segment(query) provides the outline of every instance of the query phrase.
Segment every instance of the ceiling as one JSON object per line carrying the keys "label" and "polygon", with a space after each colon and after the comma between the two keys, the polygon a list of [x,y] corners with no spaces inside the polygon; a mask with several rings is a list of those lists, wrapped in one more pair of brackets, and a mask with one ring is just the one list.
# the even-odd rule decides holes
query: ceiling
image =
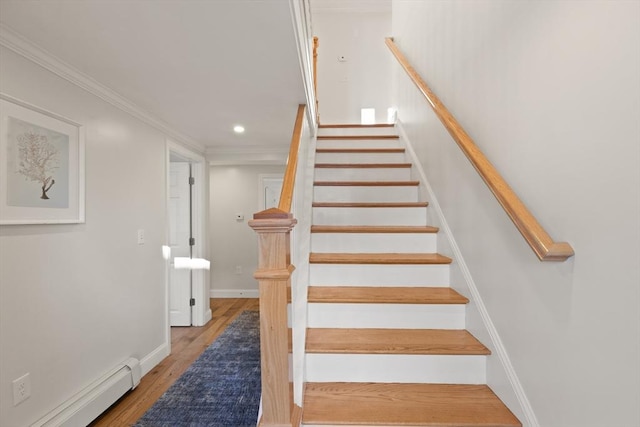
{"label": "ceiling", "polygon": [[[86,0],[82,1],[60,0],[37,1],[1,0],[0,5],[0,23],[22,36],[49,54],[123,97],[143,112],[212,152],[217,151],[267,150],[271,147],[288,147],[298,103],[306,103],[290,9],[289,0]],[[231,130],[235,124],[242,124],[247,130],[241,136]]]}

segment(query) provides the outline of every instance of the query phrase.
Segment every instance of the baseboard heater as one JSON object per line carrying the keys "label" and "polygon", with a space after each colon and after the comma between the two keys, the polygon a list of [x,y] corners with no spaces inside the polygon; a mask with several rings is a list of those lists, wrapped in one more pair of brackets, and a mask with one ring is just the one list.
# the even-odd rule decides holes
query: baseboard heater
{"label": "baseboard heater", "polygon": [[59,406],[32,425],[32,427],[85,427],[128,391],[135,388],[139,384],[141,376],[141,370],[139,360],[135,358],[130,358],[113,369]]}

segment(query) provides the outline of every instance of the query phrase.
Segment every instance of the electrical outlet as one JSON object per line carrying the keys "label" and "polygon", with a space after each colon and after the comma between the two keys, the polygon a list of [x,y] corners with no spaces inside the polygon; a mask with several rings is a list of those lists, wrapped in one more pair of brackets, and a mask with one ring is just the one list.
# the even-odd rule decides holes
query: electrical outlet
{"label": "electrical outlet", "polygon": [[143,245],[145,242],[145,233],[144,229],[138,229],[137,232],[137,242],[139,245]]}
{"label": "electrical outlet", "polygon": [[242,267],[241,265],[237,265],[236,268],[236,273],[237,275],[241,275],[242,273]]}
{"label": "electrical outlet", "polygon": [[13,389],[13,405],[16,406],[25,400],[30,397],[31,393],[30,374],[26,372],[26,374],[17,379],[12,381]]}

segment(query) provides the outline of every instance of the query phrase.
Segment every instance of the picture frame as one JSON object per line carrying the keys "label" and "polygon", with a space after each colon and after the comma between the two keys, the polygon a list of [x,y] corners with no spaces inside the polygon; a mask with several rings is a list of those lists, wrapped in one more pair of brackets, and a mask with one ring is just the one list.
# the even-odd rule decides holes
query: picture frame
{"label": "picture frame", "polygon": [[0,93],[0,225],[41,224],[69,224],[85,222],[85,162],[84,129],[82,125],[62,116],[33,105],[4,93]]}

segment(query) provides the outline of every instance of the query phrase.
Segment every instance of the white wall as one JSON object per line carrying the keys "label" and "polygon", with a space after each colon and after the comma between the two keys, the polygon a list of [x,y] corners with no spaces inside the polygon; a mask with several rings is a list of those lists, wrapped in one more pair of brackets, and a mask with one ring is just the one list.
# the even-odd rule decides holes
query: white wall
{"label": "white wall", "polygon": [[[393,37],[414,66],[556,240],[569,240],[577,254],[565,263],[540,263],[403,72],[395,67],[398,113],[421,161],[492,320],[502,340],[535,415],[526,421],[549,427],[638,426],[640,420],[640,230],[640,3],[631,1],[476,1],[422,2],[395,0],[393,4]],[[504,395],[510,393],[494,357],[488,369],[489,383]],[[484,334],[477,316],[469,316],[470,329]],[[462,287],[461,277],[454,275],[455,285]]]}
{"label": "white wall", "polygon": [[[211,257],[210,284],[212,297],[257,297],[258,285],[253,276],[258,264],[257,235],[247,224],[253,218],[253,214],[259,211],[259,174],[284,174],[285,165],[238,165],[236,166],[211,166],[210,171],[210,201],[209,214],[210,240],[209,249]],[[238,222],[235,218],[237,213],[244,214],[244,220]],[[241,266],[242,274],[236,274],[236,266]]]}
{"label": "white wall", "polygon": [[[143,374],[166,354],[165,266],[160,247],[166,239],[165,135],[52,73],[5,48],[0,48],[0,91],[84,124],[86,140],[86,224],[0,226],[0,425],[17,427],[31,424],[130,356],[143,359]],[[11,381],[27,372],[31,373],[31,397],[17,407],[12,406]],[[146,244],[138,246],[136,236],[137,229],[145,229]]]}
{"label": "white wall", "polygon": [[[360,123],[360,108],[376,108],[376,122],[387,123],[387,108],[391,106],[391,95],[389,83],[391,76],[391,58],[384,44],[384,38],[391,34],[391,11],[379,10],[358,11],[354,9],[343,9],[322,8],[313,10],[313,32],[319,39],[317,74],[320,123]],[[339,56],[346,56],[346,62],[337,61]]]}

